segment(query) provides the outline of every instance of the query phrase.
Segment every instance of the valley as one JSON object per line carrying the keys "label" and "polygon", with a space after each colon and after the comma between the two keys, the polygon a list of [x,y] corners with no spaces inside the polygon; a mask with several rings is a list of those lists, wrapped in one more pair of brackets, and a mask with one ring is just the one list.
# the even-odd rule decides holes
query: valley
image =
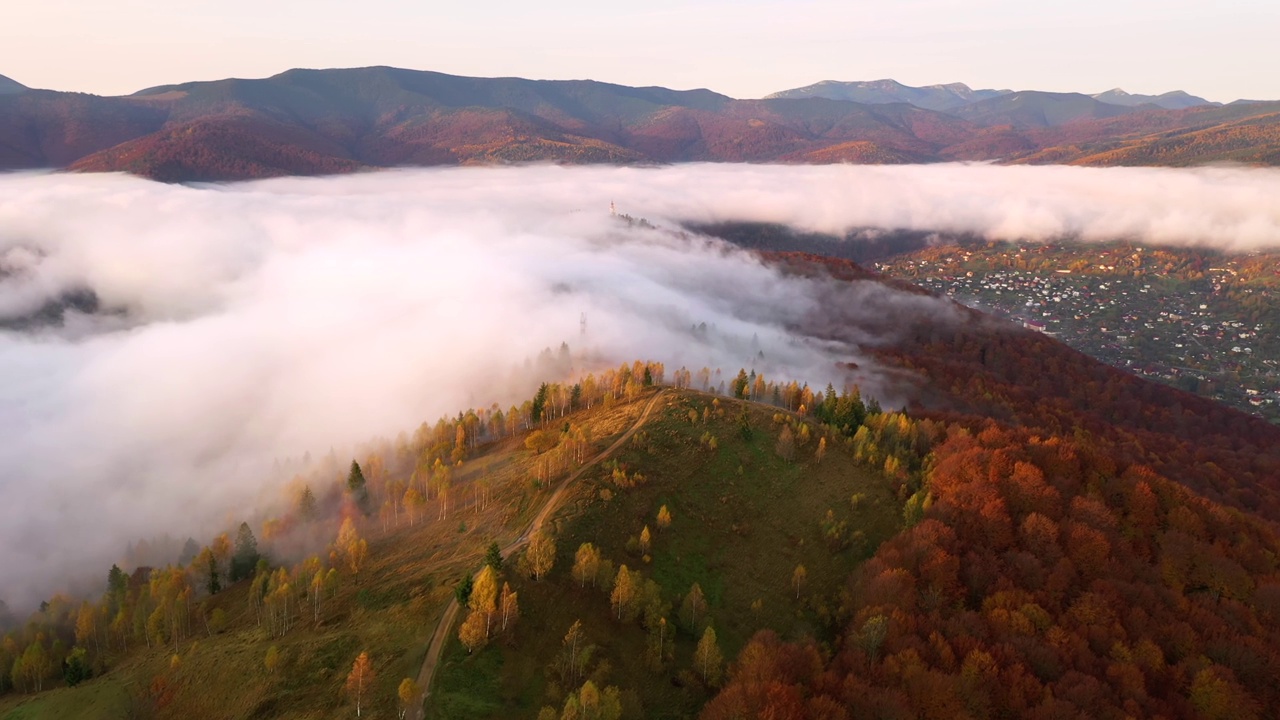
{"label": "valley", "polygon": [[782,226],[750,223],[727,223],[692,227],[747,248],[765,251],[801,251],[861,262],[890,278],[902,280],[1051,337],[1110,365],[1280,422],[1280,346],[1275,343],[1280,320],[1275,252],[1232,253],[1206,249],[1113,242],[1088,243],[990,242],[965,235],[867,229],[838,236],[803,232]]}

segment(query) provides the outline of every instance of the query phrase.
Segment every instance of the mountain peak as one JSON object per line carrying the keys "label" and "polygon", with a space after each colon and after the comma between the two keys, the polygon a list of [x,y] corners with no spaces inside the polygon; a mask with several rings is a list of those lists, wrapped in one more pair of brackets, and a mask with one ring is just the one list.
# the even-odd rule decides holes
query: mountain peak
{"label": "mountain peak", "polygon": [[[40,90],[21,95],[25,87],[4,77],[6,126],[36,129],[7,135],[0,170],[67,167],[87,171],[122,171],[172,182],[238,180],[292,174],[326,174],[376,167],[543,162],[606,163],[727,162],[896,163],[950,160],[1053,161],[1094,156],[1078,138],[1099,141],[1136,134],[1158,143],[1146,114],[1156,113],[1162,129],[1221,127],[1216,138],[1231,130],[1226,124],[1275,112],[1272,105],[1209,112],[1211,104],[1188,111],[1160,110],[1146,98],[1117,89],[1096,97],[1074,93],[973,89],[959,82],[912,88],[890,78],[855,82],[828,80],[761,100],[737,100],[709,91],[626,86],[596,81],[469,77],[377,66],[339,69],[294,69],[266,78],[217,80],[156,87],[123,98]],[[1274,165],[1275,123],[1268,117],[1255,145],[1242,152],[1235,141],[1172,156],[1174,162],[1247,161]],[[1201,102],[1178,91],[1158,97],[1165,104]],[[1070,131],[1044,131],[1079,121]]]}
{"label": "mountain peak", "polygon": [[975,101],[998,96],[1007,92],[987,89],[975,90],[963,83],[938,84],[920,87],[909,86],[889,78],[868,81],[837,81],[827,80],[807,86],[771,94],[765,99],[822,98],[868,104],[906,103],[929,110],[946,111],[960,107]]}
{"label": "mountain peak", "polygon": [[1091,95],[1093,99],[1110,104],[1131,107],[1147,104],[1151,104],[1166,109],[1174,110],[1203,105],[1216,105],[1205,99],[1195,96],[1181,90],[1170,91],[1159,95],[1146,95],[1129,93],[1120,88],[1114,88],[1107,91]]}
{"label": "mountain peak", "polygon": [[6,76],[0,75],[0,95],[13,94],[21,93],[27,91],[29,88]]}

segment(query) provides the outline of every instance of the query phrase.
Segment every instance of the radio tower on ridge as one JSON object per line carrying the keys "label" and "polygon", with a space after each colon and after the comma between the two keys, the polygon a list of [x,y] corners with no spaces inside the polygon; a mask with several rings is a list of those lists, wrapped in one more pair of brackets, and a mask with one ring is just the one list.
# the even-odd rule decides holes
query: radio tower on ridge
{"label": "radio tower on ridge", "polygon": [[587,332],[587,316],[585,312],[582,312],[580,319],[580,335],[585,336]]}

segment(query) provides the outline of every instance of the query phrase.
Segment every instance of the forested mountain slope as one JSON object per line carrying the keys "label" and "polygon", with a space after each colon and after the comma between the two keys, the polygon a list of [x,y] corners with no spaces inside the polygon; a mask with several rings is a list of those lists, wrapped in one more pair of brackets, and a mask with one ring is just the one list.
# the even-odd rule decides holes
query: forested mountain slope
{"label": "forested mountain slope", "polygon": [[380,167],[539,162],[592,163],[750,162],[857,163],[911,163],[966,160],[1182,165],[1221,161],[1274,164],[1278,136],[1274,103],[1166,110],[1155,105],[1117,106],[1080,94],[1021,92],[982,96],[951,85],[935,91],[974,101],[937,111],[879,95],[868,103],[806,95],[740,101],[708,90],[677,91],[654,87],[637,88],[591,81],[536,81],[517,78],[474,78],[382,67],[326,70],[293,70],[265,79],[233,79],[162,86],[119,98],[36,90],[0,94],[0,169],[67,168],[83,171],[124,171],[163,181],[237,180],[288,175],[330,174]]}

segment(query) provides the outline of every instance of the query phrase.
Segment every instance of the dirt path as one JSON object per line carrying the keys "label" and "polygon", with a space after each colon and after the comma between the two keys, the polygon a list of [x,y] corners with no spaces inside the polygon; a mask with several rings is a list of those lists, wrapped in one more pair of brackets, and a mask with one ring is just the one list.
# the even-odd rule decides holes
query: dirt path
{"label": "dirt path", "polygon": [[[524,532],[514,541],[502,549],[504,559],[527,544],[531,536],[540,529],[546,520],[559,504],[566,491],[579,477],[614,453],[646,423],[659,399],[667,393],[664,389],[651,398],[638,420],[613,443],[567,477],[552,494]],[[405,720],[422,720],[424,715],[423,708],[431,693],[431,684],[445,645],[457,620],[460,608],[456,598],[452,598],[431,638],[425,660],[416,680],[419,686],[424,689],[423,702],[409,709]]]}

